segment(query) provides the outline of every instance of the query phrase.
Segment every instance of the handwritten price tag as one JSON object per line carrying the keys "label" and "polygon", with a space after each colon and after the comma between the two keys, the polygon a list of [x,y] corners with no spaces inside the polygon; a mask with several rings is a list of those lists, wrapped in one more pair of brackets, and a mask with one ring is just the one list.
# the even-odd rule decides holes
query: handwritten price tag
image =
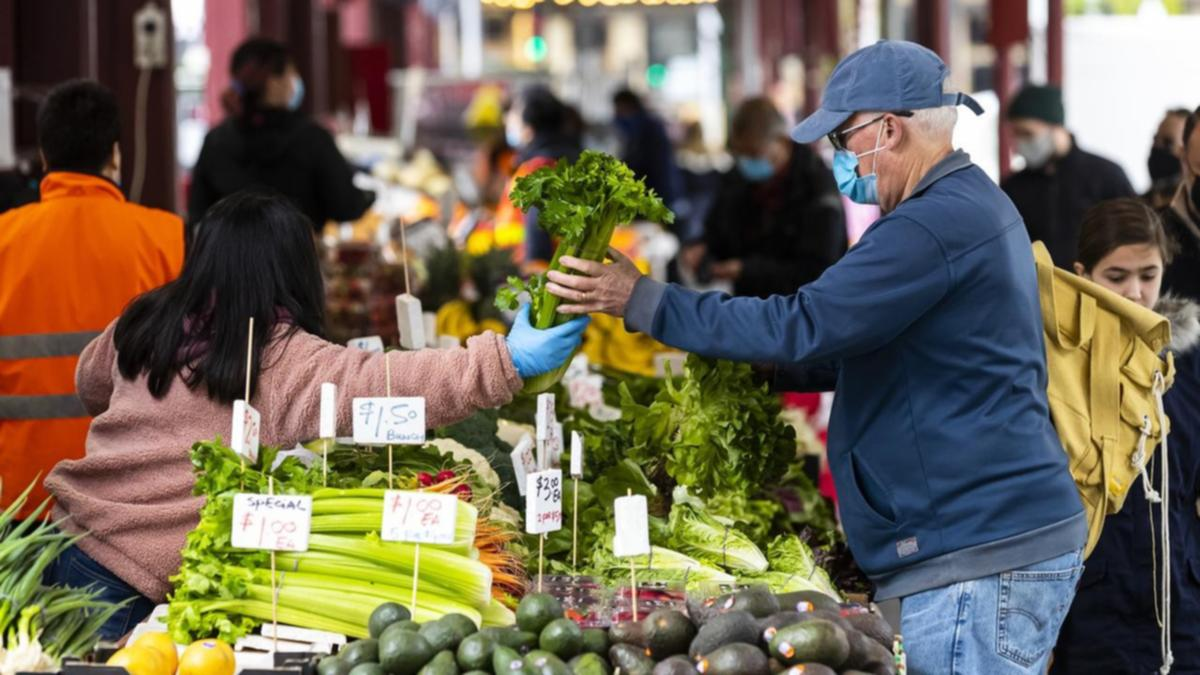
{"label": "handwritten price tag", "polygon": [[541,534],[557,531],[562,528],[562,472],[558,470],[549,470],[531,474],[526,477],[526,532],[530,534]]}
{"label": "handwritten price tag", "polygon": [[353,403],[353,436],[355,444],[376,445],[401,444],[423,444],[426,439],[425,410],[425,400],[420,397],[379,397],[375,398],[354,398]]}
{"label": "handwritten price tag", "polygon": [[571,438],[570,463],[570,475],[575,478],[582,478],[583,474],[583,468],[584,448],[582,435],[576,431],[571,431]]}
{"label": "handwritten price tag", "polygon": [[456,535],[457,499],[455,495],[409,491],[387,490],[384,497],[384,508],[380,535],[382,540],[432,544],[453,544]]}
{"label": "handwritten price tag", "polygon": [[616,531],[613,542],[613,554],[618,557],[626,557],[642,555],[648,555],[650,551],[647,504],[646,496],[634,495],[615,499],[614,510]]}
{"label": "handwritten price tag", "polygon": [[259,412],[243,400],[235,400],[233,408],[231,446],[234,451],[245,457],[252,463],[256,461],[260,443],[261,416]]}
{"label": "handwritten price tag", "polygon": [[377,335],[354,338],[348,341],[347,346],[353,348],[369,352],[384,353],[384,344],[381,337]]}
{"label": "handwritten price tag", "polygon": [[536,461],[533,453],[534,441],[526,432],[520,439],[510,455],[514,468],[515,478],[520,496],[526,496],[526,479],[528,474],[536,470]]}
{"label": "handwritten price tag", "polygon": [[557,421],[555,406],[555,395],[551,393],[538,394],[535,416],[536,426],[536,436],[538,441],[544,441],[552,435],[554,430],[554,425]]}
{"label": "handwritten price tag", "polygon": [[313,499],[309,496],[281,495],[236,494],[234,499],[232,537],[233,548],[304,552],[308,549]]}

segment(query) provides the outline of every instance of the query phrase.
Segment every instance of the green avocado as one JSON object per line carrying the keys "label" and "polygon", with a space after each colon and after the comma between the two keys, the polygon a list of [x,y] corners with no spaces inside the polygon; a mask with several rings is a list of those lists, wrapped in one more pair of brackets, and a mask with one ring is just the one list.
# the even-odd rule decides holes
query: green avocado
{"label": "green avocado", "polygon": [[463,670],[471,670],[486,669],[491,667],[493,653],[497,645],[496,641],[491,635],[484,633],[475,633],[464,638],[457,648],[457,663]]}
{"label": "green avocado", "polygon": [[609,659],[612,665],[626,675],[651,675],[655,664],[645,653],[644,649],[628,644],[617,644],[610,648]]}
{"label": "green avocado", "polygon": [[757,644],[761,634],[757,621],[750,613],[743,611],[731,611],[714,617],[700,628],[688,651],[688,655],[694,660],[713,652],[727,644],[740,643]]}
{"label": "green avocado", "polygon": [[414,675],[432,659],[437,652],[425,637],[413,631],[388,629],[384,631],[379,640],[379,659],[384,671],[389,675]]}
{"label": "green avocado", "polygon": [[350,670],[349,675],[385,675],[384,671],[381,665],[377,663],[360,663]]}
{"label": "green avocado", "polygon": [[590,652],[588,652],[576,657],[568,664],[575,675],[611,675],[611,670],[607,662],[602,655]]}
{"label": "green avocado", "polygon": [[408,609],[394,602],[388,602],[380,605],[370,615],[368,626],[370,637],[378,638],[386,628],[398,622],[410,620],[411,615]]}
{"label": "green avocado", "polygon": [[339,651],[338,657],[352,668],[360,664],[367,663],[375,663],[379,662],[379,644],[377,640],[368,638],[349,643]]}
{"label": "green avocado", "polygon": [[815,619],[786,627],[779,630],[771,641],[769,651],[773,657],[788,665],[810,662],[822,663],[834,669],[840,669],[850,656],[850,645],[845,631],[835,623],[821,619]]}
{"label": "green avocado", "polygon": [[521,630],[538,634],[552,621],[564,616],[562,605],[555,597],[545,594],[536,593],[525,596],[518,605],[516,612],[516,623]]}
{"label": "green avocado", "polygon": [[549,652],[561,659],[568,660],[573,658],[583,651],[583,636],[582,631],[576,623],[570,619],[560,618],[552,621],[542,630],[539,640],[539,645],[542,650]]}
{"label": "green avocado", "polygon": [[317,675],[347,675],[352,668],[351,666],[337,656],[326,656],[320,660],[317,666]]}
{"label": "green avocado", "polygon": [[420,635],[426,638],[436,651],[455,650],[465,636],[460,633],[460,627],[453,622],[448,622],[444,618],[422,625],[419,631]]}
{"label": "green avocado", "polygon": [[688,617],[676,610],[656,610],[643,619],[642,628],[645,639],[645,645],[653,659],[662,660],[675,655],[686,654],[692,641],[697,636],[697,630]]}
{"label": "green avocado", "polygon": [[733,595],[729,609],[736,611],[746,611],[758,618],[764,618],[780,611],[781,607],[779,599],[765,586],[754,586],[740,590]]}
{"label": "green avocado", "polygon": [[757,646],[746,643],[732,643],[723,646],[702,658],[695,668],[705,675],[770,675],[767,656]]}
{"label": "green avocado", "polygon": [[601,656],[607,655],[610,646],[608,633],[605,630],[597,628],[587,628],[582,631],[583,639],[583,648],[584,652],[597,654]]}
{"label": "green avocado", "polygon": [[696,675],[697,671],[693,663],[688,657],[681,655],[676,655],[661,661],[655,665],[652,675]]}
{"label": "green avocado", "polygon": [[535,650],[524,656],[524,666],[527,671],[536,675],[571,675],[571,670],[561,659],[552,653],[544,650]]}
{"label": "green avocado", "polygon": [[427,664],[418,672],[418,675],[459,675],[459,670],[453,652],[447,650],[440,652]]}

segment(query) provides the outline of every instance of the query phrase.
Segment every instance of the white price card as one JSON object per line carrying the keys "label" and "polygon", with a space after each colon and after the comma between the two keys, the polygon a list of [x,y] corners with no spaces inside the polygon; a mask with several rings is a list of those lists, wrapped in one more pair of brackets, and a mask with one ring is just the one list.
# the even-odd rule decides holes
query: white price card
{"label": "white price card", "polygon": [[668,376],[668,369],[672,377],[679,377],[684,375],[684,368],[686,360],[686,353],[674,351],[654,354],[654,364],[656,377],[660,378],[664,378]]}
{"label": "white price card", "polygon": [[384,507],[380,537],[385,541],[392,541],[434,544],[451,544],[455,542],[458,499],[456,495],[413,491],[386,490],[384,497]]}
{"label": "white price card", "polygon": [[232,532],[232,544],[233,548],[304,552],[308,549],[312,509],[312,497],[305,495],[282,495],[236,494],[234,498]]}
{"label": "white price card", "polygon": [[321,386],[319,432],[319,438],[331,439],[336,437],[336,419],[337,385],[332,383],[323,383]]}
{"label": "white price card", "polygon": [[353,399],[353,439],[356,444],[373,445],[408,444],[424,444],[426,439],[425,399],[421,397],[374,397]]}
{"label": "white price card", "polygon": [[538,394],[535,414],[536,428],[536,436],[538,441],[545,441],[553,433],[554,425],[557,421],[555,409],[555,395],[551,393]]}
{"label": "white price card", "polygon": [[583,468],[584,448],[582,435],[576,431],[571,431],[571,438],[570,463],[570,475],[574,478],[582,478],[583,474]]}
{"label": "white price card", "polygon": [[613,551],[615,556],[624,557],[648,555],[650,551],[647,504],[646,496],[641,495],[616,498],[614,504],[615,526],[616,531],[613,542]]}
{"label": "white price card", "polygon": [[458,337],[450,335],[442,335],[438,337],[437,346],[438,349],[449,349],[456,348],[461,346],[461,342]]}
{"label": "white price card", "polygon": [[529,474],[526,479],[526,512],[525,516],[526,532],[530,534],[542,534],[557,531],[562,528],[562,472],[558,470],[548,470]]}
{"label": "white price card", "polygon": [[348,347],[374,353],[382,353],[385,351],[383,341],[381,337],[376,335],[354,338],[348,341],[347,345]]}
{"label": "white price card", "polygon": [[259,412],[243,400],[235,400],[233,408],[231,438],[231,448],[237,453],[248,459],[252,463],[256,461],[260,444],[261,417]]}
{"label": "white price card", "polygon": [[396,296],[395,301],[401,348],[408,350],[419,350],[426,347],[425,326],[420,299],[408,294],[401,294]]}
{"label": "white price card", "polygon": [[526,478],[528,474],[536,470],[536,462],[533,452],[534,442],[527,432],[521,437],[510,456],[514,467],[515,478],[520,496],[526,496]]}
{"label": "white price card", "polygon": [[431,348],[436,348],[438,344],[437,319],[436,314],[431,312],[423,312],[422,316],[425,342],[425,346]]}
{"label": "white price card", "polygon": [[563,427],[560,422],[555,422],[552,428],[551,435],[545,440],[546,459],[545,457],[546,464],[544,468],[561,468],[561,459],[564,452],[564,438]]}

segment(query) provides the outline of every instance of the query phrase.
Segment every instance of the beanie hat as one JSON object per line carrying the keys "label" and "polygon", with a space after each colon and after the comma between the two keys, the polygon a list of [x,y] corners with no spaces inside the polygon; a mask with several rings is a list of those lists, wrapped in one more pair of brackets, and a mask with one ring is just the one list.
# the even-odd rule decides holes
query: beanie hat
{"label": "beanie hat", "polygon": [[1009,119],[1029,118],[1043,121],[1053,125],[1062,126],[1065,122],[1065,115],[1061,89],[1055,86],[1029,85],[1022,89],[1012,101],[1009,107],[1008,114]]}

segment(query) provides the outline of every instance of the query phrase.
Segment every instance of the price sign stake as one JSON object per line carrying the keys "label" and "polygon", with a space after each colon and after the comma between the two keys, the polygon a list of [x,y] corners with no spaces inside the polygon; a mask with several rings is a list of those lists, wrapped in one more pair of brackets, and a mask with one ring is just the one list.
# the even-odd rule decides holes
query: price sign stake
{"label": "price sign stake", "polygon": [[319,433],[319,437],[323,439],[323,486],[327,486],[328,468],[328,452],[331,439],[336,438],[336,410],[337,388],[335,383],[323,383],[321,387]]}
{"label": "price sign stake", "polygon": [[573,573],[577,573],[577,551],[579,496],[578,485],[583,473],[583,437],[578,431],[571,431],[571,447],[570,474],[572,478],[573,488],[572,537],[572,567]]}
{"label": "price sign stake", "polygon": [[526,482],[526,533],[539,535],[538,592],[541,593],[544,565],[544,545],[546,533],[560,530],[562,526],[562,470],[547,470],[527,475]]}
{"label": "price sign stake", "polygon": [[631,490],[627,490],[627,497],[615,499],[614,509],[616,532],[613,541],[613,552],[616,557],[630,557],[631,588],[633,620],[638,621],[638,598],[635,560],[637,556],[650,554],[647,503],[646,497],[642,495],[632,495]]}

